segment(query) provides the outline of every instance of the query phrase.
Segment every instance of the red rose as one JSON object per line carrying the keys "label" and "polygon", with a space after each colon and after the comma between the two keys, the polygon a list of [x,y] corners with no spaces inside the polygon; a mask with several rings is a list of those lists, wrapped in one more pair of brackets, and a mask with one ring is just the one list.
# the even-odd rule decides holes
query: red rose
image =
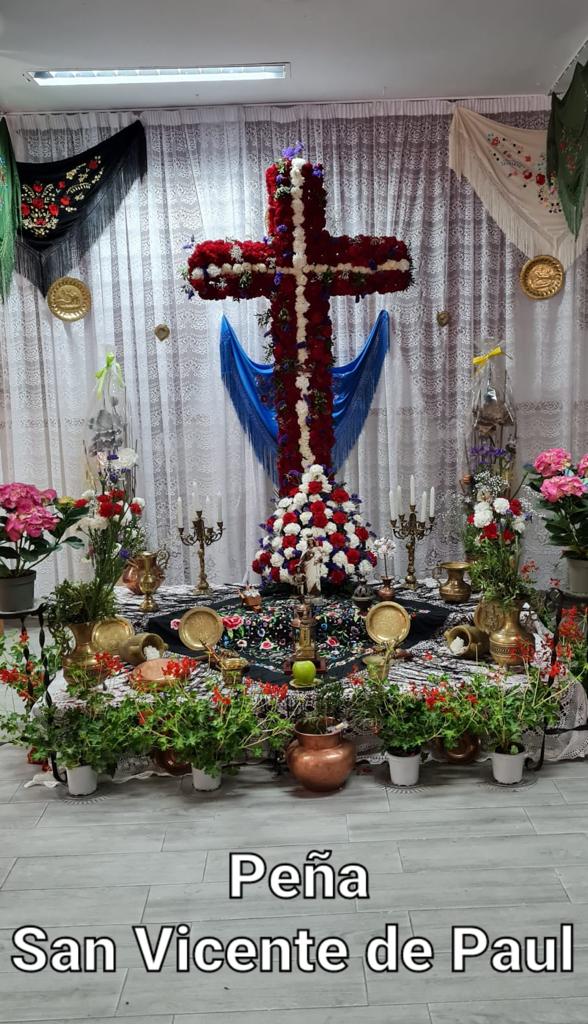
{"label": "red rose", "polygon": [[350,548],[347,553],[347,559],[350,564],[355,565],[360,561],[361,554],[358,548]]}
{"label": "red rose", "polygon": [[62,206],[66,206],[70,205],[70,200],[68,196],[63,196],[60,198],[60,202]]}
{"label": "red rose", "polygon": [[321,493],[322,489],[322,485],[320,481],[311,481],[308,485],[308,494],[316,494]]}
{"label": "red rose", "polygon": [[43,191],[43,187],[40,183],[37,183],[33,184],[33,191],[38,194],[42,192]]}
{"label": "red rose", "polygon": [[338,511],[333,514],[333,521],[339,525],[343,525],[348,522],[348,518],[347,514],[341,511]]}
{"label": "red rose", "polygon": [[132,514],[138,516],[142,515],[142,506],[136,502],[132,502],[129,507]]}
{"label": "red rose", "polygon": [[519,499],[515,498],[510,501],[510,510],[514,516],[520,516],[522,512],[522,505]]}
{"label": "red rose", "polygon": [[485,539],[493,540],[497,539],[498,535],[498,530],[496,522],[492,522],[482,530],[482,537]]}
{"label": "red rose", "polygon": [[331,582],[336,585],[343,583],[346,577],[344,570],[336,569],[331,572],[330,577]]}
{"label": "red rose", "polygon": [[22,203],[21,206],[21,213],[23,217],[27,217],[30,213],[30,206],[26,203]]}
{"label": "red rose", "polygon": [[48,210],[51,215],[54,216],[58,216],[59,212],[59,207],[58,205],[54,203],[50,203],[48,206]]}
{"label": "red rose", "polygon": [[345,546],[347,542],[347,539],[344,533],[336,532],[330,535],[330,541],[333,546],[341,548]]}
{"label": "red rose", "polygon": [[335,488],[332,493],[332,500],[338,503],[343,503],[349,501],[350,499],[348,492],[343,488]]}

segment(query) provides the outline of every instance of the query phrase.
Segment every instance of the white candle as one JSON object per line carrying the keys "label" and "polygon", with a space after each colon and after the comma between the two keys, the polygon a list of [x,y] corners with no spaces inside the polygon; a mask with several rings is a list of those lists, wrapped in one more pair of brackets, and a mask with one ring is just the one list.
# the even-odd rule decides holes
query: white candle
{"label": "white candle", "polygon": [[410,480],[410,505],[413,506],[416,504],[416,500],[415,481],[414,475],[411,475]]}
{"label": "white candle", "polygon": [[434,517],[435,511],[435,487],[431,485],[430,492],[430,508],[429,515],[431,519]]}
{"label": "white candle", "polygon": [[419,521],[424,523],[426,519],[427,505],[427,495],[426,491],[422,491],[421,508],[421,513]]}
{"label": "white candle", "polygon": [[216,520],[218,524],[223,521],[222,500],[222,496],[219,491],[217,494],[217,518]]}
{"label": "white candle", "polygon": [[398,515],[402,515],[403,513],[402,496],[402,492],[401,485],[397,485],[397,509]]}
{"label": "white candle", "polygon": [[202,510],[202,505],[197,482],[194,480],[192,483],[192,510],[195,518],[196,512]]}
{"label": "white candle", "polygon": [[178,497],[177,502],[177,524],[178,528],[182,528],[184,524],[183,513],[183,506],[181,497]]}
{"label": "white candle", "polygon": [[390,512],[390,516],[391,520],[396,520],[397,516],[396,500],[396,496],[393,490],[390,490],[389,495]]}

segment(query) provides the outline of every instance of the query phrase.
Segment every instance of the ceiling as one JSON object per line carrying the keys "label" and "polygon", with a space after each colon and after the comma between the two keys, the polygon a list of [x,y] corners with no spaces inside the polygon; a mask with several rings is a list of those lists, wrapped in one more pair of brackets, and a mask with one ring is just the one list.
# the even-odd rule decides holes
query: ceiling
{"label": "ceiling", "polygon": [[[206,0],[36,0],[2,0],[0,7],[0,108],[6,112],[132,108],[208,104],[480,96],[545,93],[588,37],[588,7],[585,0],[441,0]],[[24,78],[24,71],[51,68],[167,67],[278,62],[291,63],[291,77],[283,81],[55,88],[42,88]]]}

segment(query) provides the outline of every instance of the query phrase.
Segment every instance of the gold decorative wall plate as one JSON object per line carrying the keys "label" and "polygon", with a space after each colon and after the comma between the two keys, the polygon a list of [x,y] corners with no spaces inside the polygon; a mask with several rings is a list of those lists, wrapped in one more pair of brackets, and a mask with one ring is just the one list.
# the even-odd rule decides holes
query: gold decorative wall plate
{"label": "gold decorative wall plate", "polygon": [[154,333],[158,340],[163,342],[169,338],[170,334],[170,329],[168,325],[163,323],[157,325],[154,329]]}
{"label": "gold decorative wall plate", "polygon": [[474,616],[474,622],[477,628],[489,634],[502,628],[506,619],[504,609],[499,603],[482,600],[475,609]]}
{"label": "gold decorative wall plate", "polygon": [[112,653],[118,653],[124,642],[134,635],[134,629],[132,623],[124,617],[113,617],[112,618],[101,620],[96,623],[92,632],[92,644],[97,651],[104,651]]}
{"label": "gold decorative wall plate", "polygon": [[223,624],[222,619],[214,609],[207,607],[195,607],[184,614],[179,625],[179,636],[183,644],[191,650],[198,652],[204,652],[207,647],[214,647],[223,633]]}
{"label": "gold decorative wall plate", "polygon": [[372,606],[368,612],[365,620],[366,630],[371,639],[380,644],[399,644],[406,638],[410,630],[411,621],[410,616],[404,607],[393,601],[385,601]]}
{"label": "gold decorative wall plate", "polygon": [[52,283],[47,294],[47,302],[50,310],[54,316],[66,322],[73,322],[84,318],[89,312],[91,308],[91,293],[87,286],[80,280],[69,277],[63,277]]}
{"label": "gold decorative wall plate", "polygon": [[520,281],[522,289],[529,298],[538,300],[551,298],[562,289],[566,277],[562,263],[555,257],[548,255],[539,255],[527,261],[520,272]]}

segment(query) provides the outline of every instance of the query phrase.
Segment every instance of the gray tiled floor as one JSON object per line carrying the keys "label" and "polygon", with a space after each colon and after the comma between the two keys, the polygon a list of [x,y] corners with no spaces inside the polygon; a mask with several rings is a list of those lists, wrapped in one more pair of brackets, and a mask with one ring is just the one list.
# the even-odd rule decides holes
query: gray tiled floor
{"label": "gray tiled floor", "polygon": [[[142,1024],[295,1024],[303,1012],[305,1024],[549,1024],[585,1024],[588,986],[588,763],[548,765],[540,776],[511,791],[489,785],[488,766],[425,768],[419,789],[401,793],[386,785],[383,773],[353,775],[344,791],[324,798],[303,792],[286,776],[277,779],[264,769],[248,769],[213,794],[197,795],[186,780],[158,779],[101,787],[95,799],[71,802],[61,790],[22,789],[31,772],[21,751],[0,745],[0,1022],[26,1021],[107,1024],[117,1019]],[[143,923],[154,945],[161,926],[187,923],[194,939],[210,934],[224,943],[235,937],[293,936],[307,928],[319,942],[335,935],[349,947],[350,961],[344,972],[236,973],[225,967],[213,973],[175,971],[175,936],[161,973],[146,973],[131,928]],[[228,899],[228,862],[230,850],[258,851],[270,869],[284,861],[301,867],[308,851],[327,848],[336,867],[355,862],[364,863],[370,874],[369,900],[275,898],[264,882],[246,888],[242,901]],[[574,925],[576,957],[574,974],[494,973],[487,955],[470,961],[464,974],[453,974],[450,961],[451,927],[455,924],[482,927],[493,941],[504,934],[519,939],[557,934],[562,923]],[[26,924],[46,928],[49,943],[59,937],[111,936],[118,948],[115,973],[21,973],[12,965],[14,927]],[[432,969],[426,973],[370,971],[363,960],[366,944],[392,923],[398,924],[400,946],[412,936],[427,937],[436,951]]]}

